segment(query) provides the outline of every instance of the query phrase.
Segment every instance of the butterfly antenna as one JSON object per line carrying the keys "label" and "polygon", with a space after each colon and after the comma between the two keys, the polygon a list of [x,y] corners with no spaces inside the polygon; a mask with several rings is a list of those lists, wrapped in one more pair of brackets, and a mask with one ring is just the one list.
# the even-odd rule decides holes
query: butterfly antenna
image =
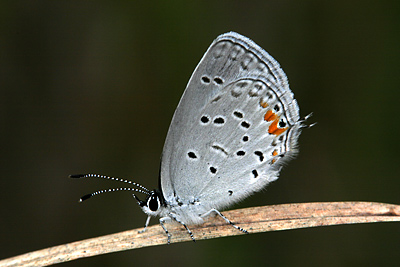
{"label": "butterfly antenna", "polygon": [[[149,195],[149,193],[147,192],[145,192],[139,189],[131,188],[111,188],[109,189],[96,191],[96,192],[82,196],[79,201],[80,202],[82,202],[94,196],[105,193],[120,191],[133,191],[143,193]],[[138,200],[136,196],[134,195],[137,200]]]}
{"label": "butterfly antenna", "polygon": [[[139,184],[125,179],[121,179],[116,177],[112,177],[103,175],[95,174],[78,174],[76,175],[71,175],[68,177],[73,178],[99,178],[104,179],[117,181],[127,183],[138,187],[142,189],[143,191],[137,191],[142,193],[149,194],[150,192],[150,190]],[[146,192],[143,192],[144,190]]]}

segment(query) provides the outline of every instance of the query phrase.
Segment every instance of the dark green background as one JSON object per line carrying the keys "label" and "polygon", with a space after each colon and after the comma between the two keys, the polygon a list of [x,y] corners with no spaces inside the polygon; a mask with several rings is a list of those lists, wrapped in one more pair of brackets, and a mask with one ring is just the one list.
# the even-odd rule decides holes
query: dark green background
{"label": "dark green background", "polygon": [[[175,108],[192,72],[209,45],[219,34],[233,30],[250,37],[278,60],[287,74],[303,115],[314,112],[310,122],[318,121],[317,126],[304,131],[300,139],[300,154],[282,172],[279,180],[233,208],[273,204],[319,201],[374,201],[400,204],[400,177],[399,156],[400,68],[399,63],[400,1],[280,1],[1,1],[0,6],[0,87],[1,201],[0,224],[1,242],[0,259],[47,247],[140,227],[145,223],[145,217],[129,193],[106,195],[78,205],[80,195],[121,184],[97,180],[69,180],[67,174],[93,172],[131,179],[151,188],[157,187],[159,160],[167,130]],[[400,245],[400,223],[381,223],[329,227],[266,233],[153,247],[74,261],[61,266],[248,266],[259,264],[274,266],[392,266],[398,264]]]}

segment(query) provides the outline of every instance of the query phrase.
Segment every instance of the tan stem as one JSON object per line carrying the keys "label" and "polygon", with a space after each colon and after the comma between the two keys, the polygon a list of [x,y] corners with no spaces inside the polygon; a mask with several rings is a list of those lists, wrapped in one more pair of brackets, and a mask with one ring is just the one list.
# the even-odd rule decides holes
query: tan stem
{"label": "tan stem", "polygon": [[[274,231],[333,225],[396,221],[400,221],[400,205],[366,202],[329,202],[326,203],[285,204],[241,209],[223,212],[224,215],[236,224],[252,233]],[[150,226],[145,233],[137,233],[141,229],[136,229],[61,245],[32,252],[6,259],[0,261],[0,267],[9,266],[45,266],[97,255],[137,248],[167,244],[167,238],[162,228],[158,225]],[[244,234],[229,225],[219,216],[210,219],[202,225],[190,227],[196,239],[199,240],[238,235]],[[172,235],[171,243],[191,241],[190,237],[185,229],[179,225],[167,225],[168,229]]]}

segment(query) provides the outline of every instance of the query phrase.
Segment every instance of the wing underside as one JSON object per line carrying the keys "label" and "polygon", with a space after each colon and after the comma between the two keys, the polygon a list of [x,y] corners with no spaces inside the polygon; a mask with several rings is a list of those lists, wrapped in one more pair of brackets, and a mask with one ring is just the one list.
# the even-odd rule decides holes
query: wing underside
{"label": "wing underside", "polygon": [[296,151],[296,145],[301,126],[299,122],[299,108],[288,85],[286,75],[275,60],[261,48],[248,38],[232,32],[220,36],[212,43],[194,72],[176,110],[171,123],[164,147],[161,165],[161,188],[166,200],[172,202],[179,196],[179,201],[208,203],[212,208],[221,208],[237,201],[262,188],[270,182],[276,179],[283,162]]}

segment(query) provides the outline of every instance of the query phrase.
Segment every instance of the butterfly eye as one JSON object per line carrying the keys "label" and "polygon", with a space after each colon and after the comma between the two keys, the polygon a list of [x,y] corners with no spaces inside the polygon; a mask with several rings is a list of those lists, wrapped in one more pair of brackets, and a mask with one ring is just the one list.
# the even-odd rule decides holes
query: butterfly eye
{"label": "butterfly eye", "polygon": [[148,198],[147,206],[150,210],[154,212],[158,210],[160,206],[160,204],[159,200],[157,196],[152,196]]}

